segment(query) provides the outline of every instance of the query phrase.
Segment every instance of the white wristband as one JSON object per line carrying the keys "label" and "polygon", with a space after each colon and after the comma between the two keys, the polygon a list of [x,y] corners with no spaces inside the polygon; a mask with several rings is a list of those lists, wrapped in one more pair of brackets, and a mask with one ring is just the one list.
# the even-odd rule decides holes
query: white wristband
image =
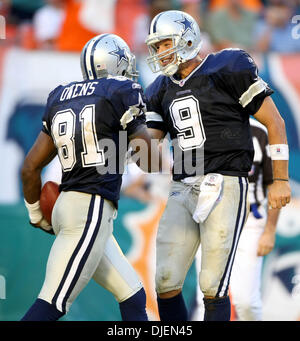
{"label": "white wristband", "polygon": [[269,145],[270,152],[270,156],[272,160],[289,160],[289,148],[287,144],[272,144],[274,145]]}
{"label": "white wristband", "polygon": [[29,214],[30,222],[34,224],[38,223],[43,217],[42,210],[41,212],[39,201],[36,202],[32,204],[29,204],[24,198],[25,205],[27,209]]}

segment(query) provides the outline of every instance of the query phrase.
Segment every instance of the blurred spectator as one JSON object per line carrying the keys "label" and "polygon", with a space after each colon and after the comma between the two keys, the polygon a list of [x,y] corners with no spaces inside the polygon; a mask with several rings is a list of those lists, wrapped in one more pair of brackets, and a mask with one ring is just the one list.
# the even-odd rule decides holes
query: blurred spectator
{"label": "blurred spectator", "polygon": [[8,1],[10,3],[10,21],[11,21],[15,24],[19,24],[25,21],[31,21],[36,10],[43,6],[45,2],[44,0],[12,0]]}
{"label": "blurred spectator", "polygon": [[0,1],[0,15],[6,19],[3,22],[3,18],[0,18],[0,42],[1,46],[5,46],[12,45],[15,43],[16,32],[17,32],[16,26],[12,21],[10,17],[10,7],[11,1],[9,0],[4,0]]}
{"label": "blurred spectator", "polygon": [[114,31],[115,27],[115,12],[117,0],[84,0],[81,5],[81,9],[79,15],[79,20],[81,24],[91,31],[96,32],[110,32]]}
{"label": "blurred spectator", "polygon": [[[80,21],[80,12],[82,8],[82,0],[66,0],[65,18],[61,28],[61,32],[57,40],[56,49],[63,51],[80,51],[86,43],[88,41],[98,34],[98,32],[91,31],[83,25]],[[99,13],[99,21],[101,17]]]}
{"label": "blurred spectator", "polygon": [[48,49],[53,49],[55,45],[56,40],[60,33],[61,27],[64,19],[65,13],[64,7],[65,3],[65,0],[47,0],[47,4],[36,11],[36,12],[33,18],[33,24],[34,36],[37,44],[37,48]]}
{"label": "blurred spectator", "polygon": [[234,47],[242,48],[249,51],[253,45],[253,34],[258,16],[257,12],[250,10],[242,4],[242,0],[227,0],[227,7],[221,7],[210,12],[206,19],[206,26],[214,46],[215,50]]}
{"label": "blurred spectator", "polygon": [[169,10],[172,9],[177,9],[176,6],[179,4],[174,3],[174,0],[148,0],[149,10],[149,23],[146,23],[150,25],[151,20],[158,14],[163,11]]}
{"label": "blurred spectator", "polygon": [[201,3],[204,1],[200,0],[181,0],[181,10],[191,15],[197,22],[201,30],[201,28],[203,28],[202,22],[201,9]]}
{"label": "blurred spectator", "polygon": [[145,50],[145,39],[148,33],[148,22],[149,12],[148,5],[146,0],[117,0],[116,6],[115,27],[115,33],[124,39],[132,49],[135,54],[141,53],[141,50]]}
{"label": "blurred spectator", "polygon": [[257,41],[256,50],[263,53],[268,52],[291,53],[300,52],[300,40],[295,39],[292,34],[292,29],[296,25],[292,23],[292,17],[296,14],[297,6],[297,1],[291,0],[270,0],[265,10],[263,19],[258,22],[255,32],[255,36]]}
{"label": "blurred spectator", "polygon": [[[261,11],[262,7],[264,1],[258,0],[241,0],[240,2],[243,7],[244,8],[251,11],[257,12]],[[230,0],[203,0],[205,1],[210,4],[209,5],[210,10],[216,10],[220,8],[223,8],[228,6],[230,2]]]}
{"label": "blurred spectator", "polygon": [[206,30],[206,26],[205,28],[203,17],[204,18],[203,14],[205,13],[207,9],[207,5],[206,5],[204,0],[181,0],[181,5],[180,10],[181,10],[189,14],[196,20],[199,25],[201,31],[202,41],[202,46],[200,52],[200,54],[201,58],[205,58],[207,54],[213,52],[213,47],[211,41],[210,36]]}
{"label": "blurred spectator", "polygon": [[7,15],[10,5],[10,0],[2,0],[0,3],[0,11],[1,15]]}
{"label": "blurred spectator", "polygon": [[135,46],[136,42],[136,33],[145,36],[145,32],[141,30],[140,19],[144,20],[144,24],[142,28],[146,29],[148,20],[143,19],[147,14],[147,4],[146,0],[84,0],[67,0],[66,15],[57,44],[58,49],[64,51],[80,51],[88,40],[98,34],[109,32],[114,33],[122,37],[135,52],[138,46]]}

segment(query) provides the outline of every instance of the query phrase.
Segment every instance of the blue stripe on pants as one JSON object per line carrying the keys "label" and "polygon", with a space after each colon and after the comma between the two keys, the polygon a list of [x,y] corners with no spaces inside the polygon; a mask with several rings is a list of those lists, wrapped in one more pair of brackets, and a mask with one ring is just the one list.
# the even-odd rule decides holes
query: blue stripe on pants
{"label": "blue stripe on pants", "polygon": [[[217,297],[223,296],[227,296],[228,292],[230,276],[237,247],[241,232],[244,225],[247,211],[247,201],[248,185],[248,181],[244,178],[239,177],[240,195],[239,205],[238,210],[234,233],[232,245],[228,258],[226,265],[225,270],[220,282],[216,296]],[[245,179],[245,186],[243,183],[243,179]]]}
{"label": "blue stripe on pants", "polygon": [[[62,295],[62,291],[66,292],[62,300],[62,309],[64,313],[66,310],[66,305],[67,301],[71,294],[79,278],[83,268],[87,260],[91,250],[93,246],[99,231],[101,223],[103,209],[104,199],[101,198],[98,212],[94,212],[95,208],[95,202],[96,196],[92,195],[89,207],[86,223],[81,237],[74,251],[71,256],[61,281],[55,294],[52,300],[52,304],[57,305],[57,301],[60,295]],[[79,262],[75,272],[73,278],[69,278],[71,269],[74,265],[74,262],[79,252],[81,252],[87,239],[88,232],[92,228],[93,230],[92,235],[89,241]],[[97,217],[96,224],[92,222],[92,216],[96,213]],[[67,279],[69,283],[67,288],[65,288]]]}

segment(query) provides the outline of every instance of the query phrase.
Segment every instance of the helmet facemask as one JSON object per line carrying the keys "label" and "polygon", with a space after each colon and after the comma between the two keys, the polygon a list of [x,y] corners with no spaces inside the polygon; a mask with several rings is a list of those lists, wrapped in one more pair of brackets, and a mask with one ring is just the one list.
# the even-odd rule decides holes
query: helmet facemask
{"label": "helmet facemask", "polygon": [[136,58],[133,54],[126,51],[126,52],[129,62],[128,66],[125,72],[124,76],[134,81],[135,82],[137,82],[139,75],[139,73],[136,68]]}
{"label": "helmet facemask", "polygon": [[[171,76],[177,72],[179,64],[185,61],[177,53],[185,47],[187,43],[183,39],[177,35],[171,35],[173,36],[163,37],[163,40],[160,36],[160,41],[168,39],[172,39],[172,47],[158,54],[155,44],[159,41],[155,41],[154,43],[150,43],[150,39],[147,40],[147,43],[150,55],[146,60],[150,68],[153,73],[159,72],[163,72],[167,76]],[[173,55],[173,58],[171,62],[165,66],[162,65],[160,61],[167,57]]]}

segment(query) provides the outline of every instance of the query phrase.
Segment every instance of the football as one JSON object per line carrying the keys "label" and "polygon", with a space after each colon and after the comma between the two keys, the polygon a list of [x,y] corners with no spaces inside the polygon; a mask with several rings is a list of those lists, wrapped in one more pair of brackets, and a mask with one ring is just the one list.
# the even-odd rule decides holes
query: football
{"label": "football", "polygon": [[40,207],[44,217],[50,225],[52,225],[51,218],[54,205],[59,195],[59,186],[56,182],[50,181],[48,181],[43,185],[40,196]]}

